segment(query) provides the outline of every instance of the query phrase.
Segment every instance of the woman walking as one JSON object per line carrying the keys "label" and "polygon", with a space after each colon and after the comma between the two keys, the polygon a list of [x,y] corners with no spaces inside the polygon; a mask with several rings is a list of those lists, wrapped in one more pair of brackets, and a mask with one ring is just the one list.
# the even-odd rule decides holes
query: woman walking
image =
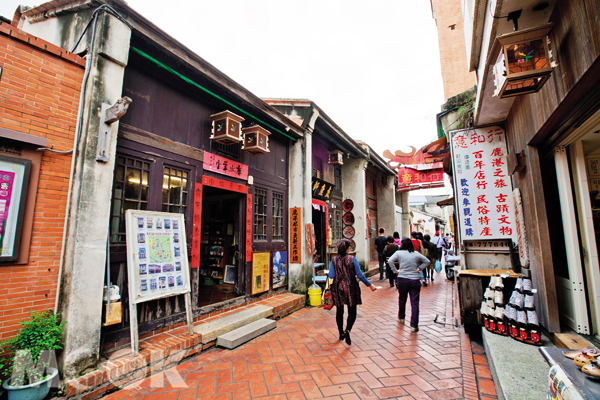
{"label": "woman walking", "polygon": [[401,241],[400,236],[398,232],[394,232],[393,235],[394,240],[394,244],[398,245],[399,246],[401,245]]}
{"label": "woman walking", "polygon": [[[411,306],[411,319],[410,324],[412,332],[418,332],[420,291],[421,285],[420,272],[430,264],[429,260],[421,254],[415,251],[412,241],[407,238],[403,238],[400,249],[393,255],[389,258],[388,265],[397,275],[396,286],[399,293],[399,305],[398,318],[401,324],[405,324],[405,313],[407,297],[410,294]],[[397,261],[399,264],[399,270],[394,266]]]}
{"label": "woman walking", "polygon": [[[357,311],[357,305],[362,304],[361,297],[361,291],[356,276],[368,287],[373,291],[378,289],[368,281],[361,271],[357,260],[354,256],[346,254],[351,242],[344,239],[339,242],[337,249],[339,254],[330,262],[329,278],[335,278],[331,286],[331,290],[334,304],[336,307],[336,321],[339,332],[339,340],[345,340],[348,345],[351,345],[350,332],[356,319]],[[348,317],[345,331],[343,328],[344,305],[348,305]]]}
{"label": "woman walking", "polygon": [[427,282],[428,278],[432,283],[434,281],[433,274],[434,272],[435,262],[437,259],[437,246],[431,242],[431,238],[430,235],[424,235],[423,244],[423,248],[428,250],[421,253],[430,260],[430,264],[425,270],[424,275],[425,273],[425,279]]}

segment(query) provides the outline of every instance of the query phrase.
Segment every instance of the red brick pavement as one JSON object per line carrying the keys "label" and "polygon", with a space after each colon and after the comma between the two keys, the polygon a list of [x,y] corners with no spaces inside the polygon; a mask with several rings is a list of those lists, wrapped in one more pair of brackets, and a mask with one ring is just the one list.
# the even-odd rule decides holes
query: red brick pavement
{"label": "red brick pavement", "polygon": [[339,342],[335,319],[335,310],[325,311],[321,308],[305,308],[279,321],[276,329],[234,350],[215,349],[184,362],[180,365],[146,379],[105,397],[106,400],[126,399],[161,400],[213,399],[217,400],[267,399],[271,400],[330,399],[346,400],[365,399],[496,399],[496,393],[482,349],[472,344],[463,329],[433,322],[436,315],[452,317],[452,295],[453,285],[445,280],[442,274],[436,274],[436,282],[421,290],[420,332],[415,333],[397,321],[397,292],[384,281],[373,281],[384,288],[375,292],[363,289],[362,293],[363,305],[358,308],[358,318],[352,332],[352,346]]}

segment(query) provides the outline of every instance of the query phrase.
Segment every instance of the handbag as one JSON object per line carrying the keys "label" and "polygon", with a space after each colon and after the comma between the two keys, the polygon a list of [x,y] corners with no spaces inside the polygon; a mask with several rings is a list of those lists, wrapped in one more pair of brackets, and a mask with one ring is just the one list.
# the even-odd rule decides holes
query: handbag
{"label": "handbag", "polygon": [[435,269],[437,273],[440,273],[442,270],[442,265],[441,261],[436,261],[435,264]]}
{"label": "handbag", "polygon": [[326,282],[326,286],[323,295],[323,308],[326,310],[330,310],[332,309],[334,304],[332,295],[329,283],[330,279],[328,278]]}

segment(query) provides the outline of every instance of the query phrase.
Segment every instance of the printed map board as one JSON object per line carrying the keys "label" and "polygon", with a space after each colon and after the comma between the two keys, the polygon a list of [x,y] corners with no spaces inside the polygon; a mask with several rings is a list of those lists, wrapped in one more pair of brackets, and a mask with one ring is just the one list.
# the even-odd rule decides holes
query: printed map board
{"label": "printed map board", "polygon": [[130,300],[137,303],[190,292],[189,270],[185,228],[183,214],[168,213],[133,210],[126,210],[126,225]]}

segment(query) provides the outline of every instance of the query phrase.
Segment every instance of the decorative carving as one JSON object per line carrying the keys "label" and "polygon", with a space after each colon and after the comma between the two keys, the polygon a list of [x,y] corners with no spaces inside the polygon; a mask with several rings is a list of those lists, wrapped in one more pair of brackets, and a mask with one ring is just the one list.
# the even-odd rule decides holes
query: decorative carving
{"label": "decorative carving", "polygon": [[126,96],[124,96],[118,100],[112,107],[108,108],[105,112],[105,123],[110,125],[114,122],[119,120],[122,116],[126,114],[130,103],[132,103],[132,99]]}

